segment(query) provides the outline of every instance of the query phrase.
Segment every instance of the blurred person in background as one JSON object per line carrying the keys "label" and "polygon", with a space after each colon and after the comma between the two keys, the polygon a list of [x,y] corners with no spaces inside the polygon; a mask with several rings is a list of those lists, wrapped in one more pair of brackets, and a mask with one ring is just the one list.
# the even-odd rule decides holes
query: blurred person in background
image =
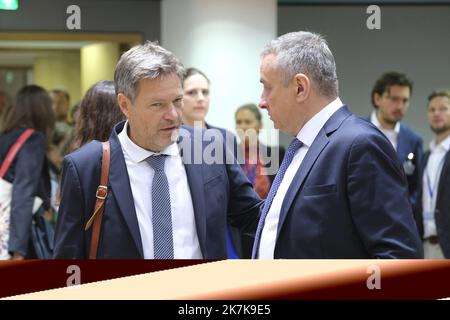
{"label": "blurred person in background", "polygon": [[75,131],[75,127],[80,115],[80,105],[81,101],[78,101],[70,110],[70,124],[72,128],[71,133],[70,131],[70,136],[66,141],[62,147],[61,152],[61,154],[65,155],[73,151],[73,147]]}
{"label": "blurred person in background", "polygon": [[[254,104],[246,104],[239,107],[235,113],[235,117],[236,129],[240,139],[240,145],[244,160],[244,164],[241,165],[244,172],[249,180],[253,185],[255,190],[262,199],[266,198],[268,194],[275,175],[268,173],[267,167],[272,166],[279,167],[279,163],[283,160],[284,152],[284,148],[280,147],[272,147],[262,144],[259,140],[259,134],[262,127],[262,116],[258,107]],[[254,237],[242,235],[242,256],[246,258],[251,258]]]}
{"label": "blurred person in background", "polygon": [[205,119],[208,113],[210,101],[209,92],[210,81],[203,72],[195,68],[187,68],[185,72],[183,84],[183,89],[184,91],[182,111],[181,115],[183,123],[191,127],[200,126],[206,129],[208,126]]}
{"label": "blurred person in background", "polygon": [[74,130],[74,139],[72,147],[72,151],[77,149],[89,142],[93,140],[106,141],[111,134],[113,127],[118,123],[125,119],[125,115],[120,110],[115,92],[114,81],[104,80],[96,83],[87,91],[80,104],[79,110],[79,114],[76,118]]}
{"label": "blurred person in background", "polygon": [[64,147],[71,136],[72,126],[68,122],[68,115],[70,107],[70,95],[66,90],[60,89],[54,89],[49,92],[52,100],[52,107],[56,117],[55,128],[52,139],[52,144],[49,151],[49,158],[52,164],[51,170],[53,171],[58,178],[59,176],[63,157],[65,156]]}
{"label": "blurred person in background", "polygon": [[15,103],[8,115],[5,126],[0,133],[0,164],[4,161],[9,150],[22,134],[28,129],[35,130],[22,146],[4,177],[13,186],[12,193],[8,249],[13,259],[35,258],[36,254],[33,250],[30,239],[33,211],[34,197],[42,198],[43,203],[36,214],[48,215],[50,207],[50,181],[48,160],[46,156],[48,146],[52,136],[55,119],[49,94],[41,87],[34,85],[29,85],[24,87],[18,92]]}
{"label": "blurred person in background", "polygon": [[418,169],[423,156],[423,142],[418,133],[408,127],[402,120],[409,108],[410,101],[413,87],[412,81],[404,74],[396,72],[386,72],[376,82],[372,90],[372,94],[371,98],[374,109],[370,117],[370,121],[387,137],[396,151],[398,158],[401,162],[407,178],[410,201],[414,207],[417,196],[418,178]]}
{"label": "blurred person in background", "polygon": [[[282,161],[285,151],[283,147],[272,147],[262,144],[259,139],[259,134],[262,127],[262,116],[258,107],[254,104],[246,104],[241,106],[236,110],[235,115],[236,128],[240,139],[240,144],[241,150],[244,156],[245,163],[241,166],[260,197],[265,199],[275,176],[267,173],[266,167],[270,165],[274,165],[278,166]],[[271,157],[277,153],[278,157]],[[273,159],[277,163],[271,163]]]}
{"label": "blurred person in background", "polygon": [[420,169],[418,193],[416,211],[415,209],[416,222],[423,242],[425,258],[432,259],[437,259],[450,258],[450,90],[442,90],[431,93],[428,99],[428,119],[430,127],[435,134],[435,138],[430,143],[428,152],[426,152]]}
{"label": "blurred person in background", "polygon": [[[107,141],[114,127],[120,121],[125,120],[125,116],[121,111],[117,101],[115,90],[114,81],[104,80],[96,83],[88,89],[80,103],[74,106],[71,111],[71,115],[74,127],[71,138],[68,140],[67,153],[73,152],[92,140]],[[59,206],[59,180],[57,185],[52,187],[52,205],[57,213]]]}

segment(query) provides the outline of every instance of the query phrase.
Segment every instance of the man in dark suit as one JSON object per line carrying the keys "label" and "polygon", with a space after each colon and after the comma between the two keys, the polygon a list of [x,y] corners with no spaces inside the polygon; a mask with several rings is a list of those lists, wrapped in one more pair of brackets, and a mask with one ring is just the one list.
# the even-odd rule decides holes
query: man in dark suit
{"label": "man in dark suit", "polygon": [[450,258],[450,91],[435,91],[428,97],[428,118],[430,126],[436,136],[430,143],[430,150],[426,153],[420,169],[420,175],[417,204],[415,212],[418,227],[423,240],[424,252],[425,258],[435,259]]}
{"label": "man in dark suit", "polygon": [[408,110],[412,91],[412,83],[405,74],[394,72],[386,72],[376,82],[372,90],[371,98],[374,109],[369,120],[384,133],[396,150],[398,158],[403,165],[404,170],[407,177],[410,199],[413,206],[417,198],[418,176],[419,166],[423,156],[423,142],[419,134],[408,127],[401,121]]}
{"label": "man in dark suit", "polygon": [[284,258],[421,258],[423,254],[408,195],[405,175],[392,147],[386,137],[370,123],[353,115],[338,97],[338,86],[334,58],[325,41],[320,35],[308,32],[292,32],[284,35],[272,41],[263,51],[260,72],[261,81],[264,86],[259,107],[266,109],[277,128],[295,137],[286,152],[284,158],[265,203],[255,237],[253,256],[261,259]]}
{"label": "man in dark suit", "polygon": [[[182,66],[174,55],[158,45],[149,42],[131,49],[122,55],[115,72],[115,80],[118,102],[127,119],[115,127],[110,138],[111,152],[108,193],[101,229],[97,258],[114,259],[202,259],[219,259],[227,257],[226,236],[227,221],[244,231],[252,233],[256,228],[261,201],[238,165],[228,154],[220,132],[216,130],[212,132],[219,142],[213,146],[214,152],[206,152],[211,146],[206,144],[203,135],[211,135],[211,131],[181,128],[180,110],[183,94],[181,83],[183,72]],[[87,258],[92,230],[84,231],[84,227],[91,215],[94,207],[96,190],[99,184],[102,153],[100,142],[94,141],[66,157],[63,165],[61,201],[56,229],[55,258]]]}

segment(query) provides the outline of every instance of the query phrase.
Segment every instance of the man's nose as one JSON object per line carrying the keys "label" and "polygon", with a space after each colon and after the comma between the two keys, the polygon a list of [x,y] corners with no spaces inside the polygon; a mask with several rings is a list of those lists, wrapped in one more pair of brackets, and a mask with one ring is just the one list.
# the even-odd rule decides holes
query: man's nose
{"label": "man's nose", "polygon": [[262,95],[261,94],[259,105],[260,108],[265,109],[267,108],[267,102],[264,96]]}
{"label": "man's nose", "polygon": [[197,99],[200,100],[204,100],[205,98],[204,93],[203,95],[202,91],[198,91],[197,94]]}
{"label": "man's nose", "polygon": [[172,103],[171,103],[169,107],[169,109],[165,114],[165,119],[170,120],[175,120],[179,118],[180,112],[176,106]]}

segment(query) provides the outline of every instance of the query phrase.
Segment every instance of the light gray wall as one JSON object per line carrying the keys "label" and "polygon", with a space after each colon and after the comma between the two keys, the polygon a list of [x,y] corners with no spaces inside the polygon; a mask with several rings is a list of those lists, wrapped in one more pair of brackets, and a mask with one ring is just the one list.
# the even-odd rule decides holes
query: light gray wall
{"label": "light gray wall", "polygon": [[142,34],[146,40],[160,40],[160,1],[150,0],[47,0],[20,0],[18,11],[6,11],[0,10],[0,31],[60,31],[75,32],[66,29],[66,20],[69,15],[65,12],[68,6],[74,4],[78,5],[81,10],[81,31],[90,32],[138,32]]}
{"label": "light gray wall", "polygon": [[[369,115],[372,110],[370,99],[370,93],[375,81],[383,72],[394,70],[406,73],[415,82],[409,111],[404,119],[406,123],[420,133],[424,138],[426,149],[433,135],[428,126],[426,115],[427,96],[436,88],[450,88],[450,6],[381,6],[381,30],[367,30],[366,25],[367,16],[365,6],[324,6],[280,6],[278,10],[278,35],[293,31],[304,30],[320,33],[325,36],[335,56],[340,87],[340,97],[354,113],[363,116]],[[284,137],[282,141],[284,145],[288,139]]]}

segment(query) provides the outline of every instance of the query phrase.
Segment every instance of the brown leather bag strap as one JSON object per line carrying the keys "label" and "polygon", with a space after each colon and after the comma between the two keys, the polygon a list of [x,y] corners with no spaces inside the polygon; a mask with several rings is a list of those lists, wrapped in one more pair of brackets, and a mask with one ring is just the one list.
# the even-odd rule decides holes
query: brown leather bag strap
{"label": "brown leather bag strap", "polygon": [[105,202],[108,192],[108,184],[110,161],[110,145],[109,141],[105,142],[102,142],[102,148],[103,152],[100,184],[97,189],[96,194],[96,202],[94,207],[94,211],[91,217],[85,226],[85,230],[88,230],[93,223],[93,226],[91,238],[89,255],[89,259],[96,259],[99,239],[103,214],[104,212]]}

